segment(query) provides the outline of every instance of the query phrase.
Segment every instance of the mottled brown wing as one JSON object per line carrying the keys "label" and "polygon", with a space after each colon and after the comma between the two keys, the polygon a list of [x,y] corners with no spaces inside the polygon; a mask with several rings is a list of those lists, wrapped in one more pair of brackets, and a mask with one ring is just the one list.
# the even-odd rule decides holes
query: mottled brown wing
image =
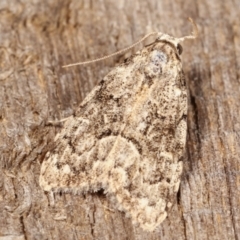
{"label": "mottled brown wing", "polygon": [[182,160],[184,152],[186,137],[187,93],[180,59],[176,49],[172,44],[165,41],[160,41],[148,46],[121,65],[113,69],[87,97],[82,103],[76,113],[66,121],[62,130],[55,138],[55,149],[47,154],[41,168],[40,185],[45,191],[70,191],[74,193],[92,192],[103,189],[108,196],[118,209],[125,211],[132,218],[133,222],[138,223],[144,229],[152,231],[166,218],[168,209],[172,206],[179,187],[182,170]]}

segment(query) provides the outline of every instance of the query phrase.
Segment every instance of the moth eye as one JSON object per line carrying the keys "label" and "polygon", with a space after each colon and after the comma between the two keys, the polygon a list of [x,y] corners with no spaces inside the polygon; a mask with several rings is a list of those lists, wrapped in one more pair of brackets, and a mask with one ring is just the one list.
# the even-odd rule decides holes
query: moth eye
{"label": "moth eye", "polygon": [[179,43],[177,46],[178,54],[181,55],[183,51],[183,49],[181,45]]}

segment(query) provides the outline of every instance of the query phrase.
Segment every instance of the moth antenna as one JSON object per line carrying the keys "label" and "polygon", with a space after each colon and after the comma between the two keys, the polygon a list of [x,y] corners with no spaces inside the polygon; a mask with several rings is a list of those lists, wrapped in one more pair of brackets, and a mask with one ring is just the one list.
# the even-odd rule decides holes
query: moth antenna
{"label": "moth antenna", "polygon": [[150,33],[146,35],[138,41],[130,46],[124,49],[118,51],[109,55],[103,57],[88,61],[80,62],[67,65],[61,66],[64,68],[80,65],[84,65],[94,63],[105,60],[109,58],[113,57],[128,51],[130,50],[141,43],[146,39],[153,35],[157,35],[159,33],[155,32],[151,32],[153,33]]}
{"label": "moth antenna", "polygon": [[191,34],[191,35],[186,36],[178,39],[180,40],[178,41],[184,41],[186,39],[194,39],[198,37],[198,29],[196,23],[192,20],[193,19],[189,17],[188,19],[190,22],[192,26],[193,30]]}

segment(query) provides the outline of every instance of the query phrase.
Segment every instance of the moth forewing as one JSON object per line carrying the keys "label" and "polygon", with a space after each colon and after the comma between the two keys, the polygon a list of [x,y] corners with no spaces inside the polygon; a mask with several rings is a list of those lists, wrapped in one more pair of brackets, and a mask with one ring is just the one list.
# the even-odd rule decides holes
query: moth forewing
{"label": "moth forewing", "polygon": [[132,219],[132,221],[144,229],[152,232],[166,217],[175,200],[179,187],[186,140],[187,126],[186,120],[187,114],[187,90],[180,58],[181,49],[179,44],[184,38],[174,38],[165,34],[159,34],[158,40],[146,47],[110,72],[92,91],[81,104],[75,115],[66,121],[63,128],[56,139],[54,149],[47,154],[41,166],[40,179],[40,186],[47,191],[62,191],[78,193],[95,192],[103,189],[115,208],[125,211]]}

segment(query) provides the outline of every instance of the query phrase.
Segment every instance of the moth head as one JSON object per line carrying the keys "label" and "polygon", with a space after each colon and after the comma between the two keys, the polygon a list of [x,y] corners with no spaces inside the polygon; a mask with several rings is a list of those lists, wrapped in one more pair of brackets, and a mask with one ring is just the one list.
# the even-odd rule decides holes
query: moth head
{"label": "moth head", "polygon": [[174,48],[176,53],[180,56],[182,54],[183,50],[182,45],[180,43],[179,39],[166,34],[163,34],[159,37],[158,37],[157,41],[160,42],[166,43],[172,46],[172,48]]}
{"label": "moth head", "polygon": [[157,41],[167,42],[171,44],[171,45],[175,47],[176,51],[180,56],[183,50],[183,49],[180,43],[187,39],[195,39],[198,35],[198,30],[195,22],[190,18],[189,19],[190,23],[191,22],[193,29],[193,31],[191,35],[185,36],[180,38],[176,38],[166,34],[161,33],[158,33],[158,36]]}

